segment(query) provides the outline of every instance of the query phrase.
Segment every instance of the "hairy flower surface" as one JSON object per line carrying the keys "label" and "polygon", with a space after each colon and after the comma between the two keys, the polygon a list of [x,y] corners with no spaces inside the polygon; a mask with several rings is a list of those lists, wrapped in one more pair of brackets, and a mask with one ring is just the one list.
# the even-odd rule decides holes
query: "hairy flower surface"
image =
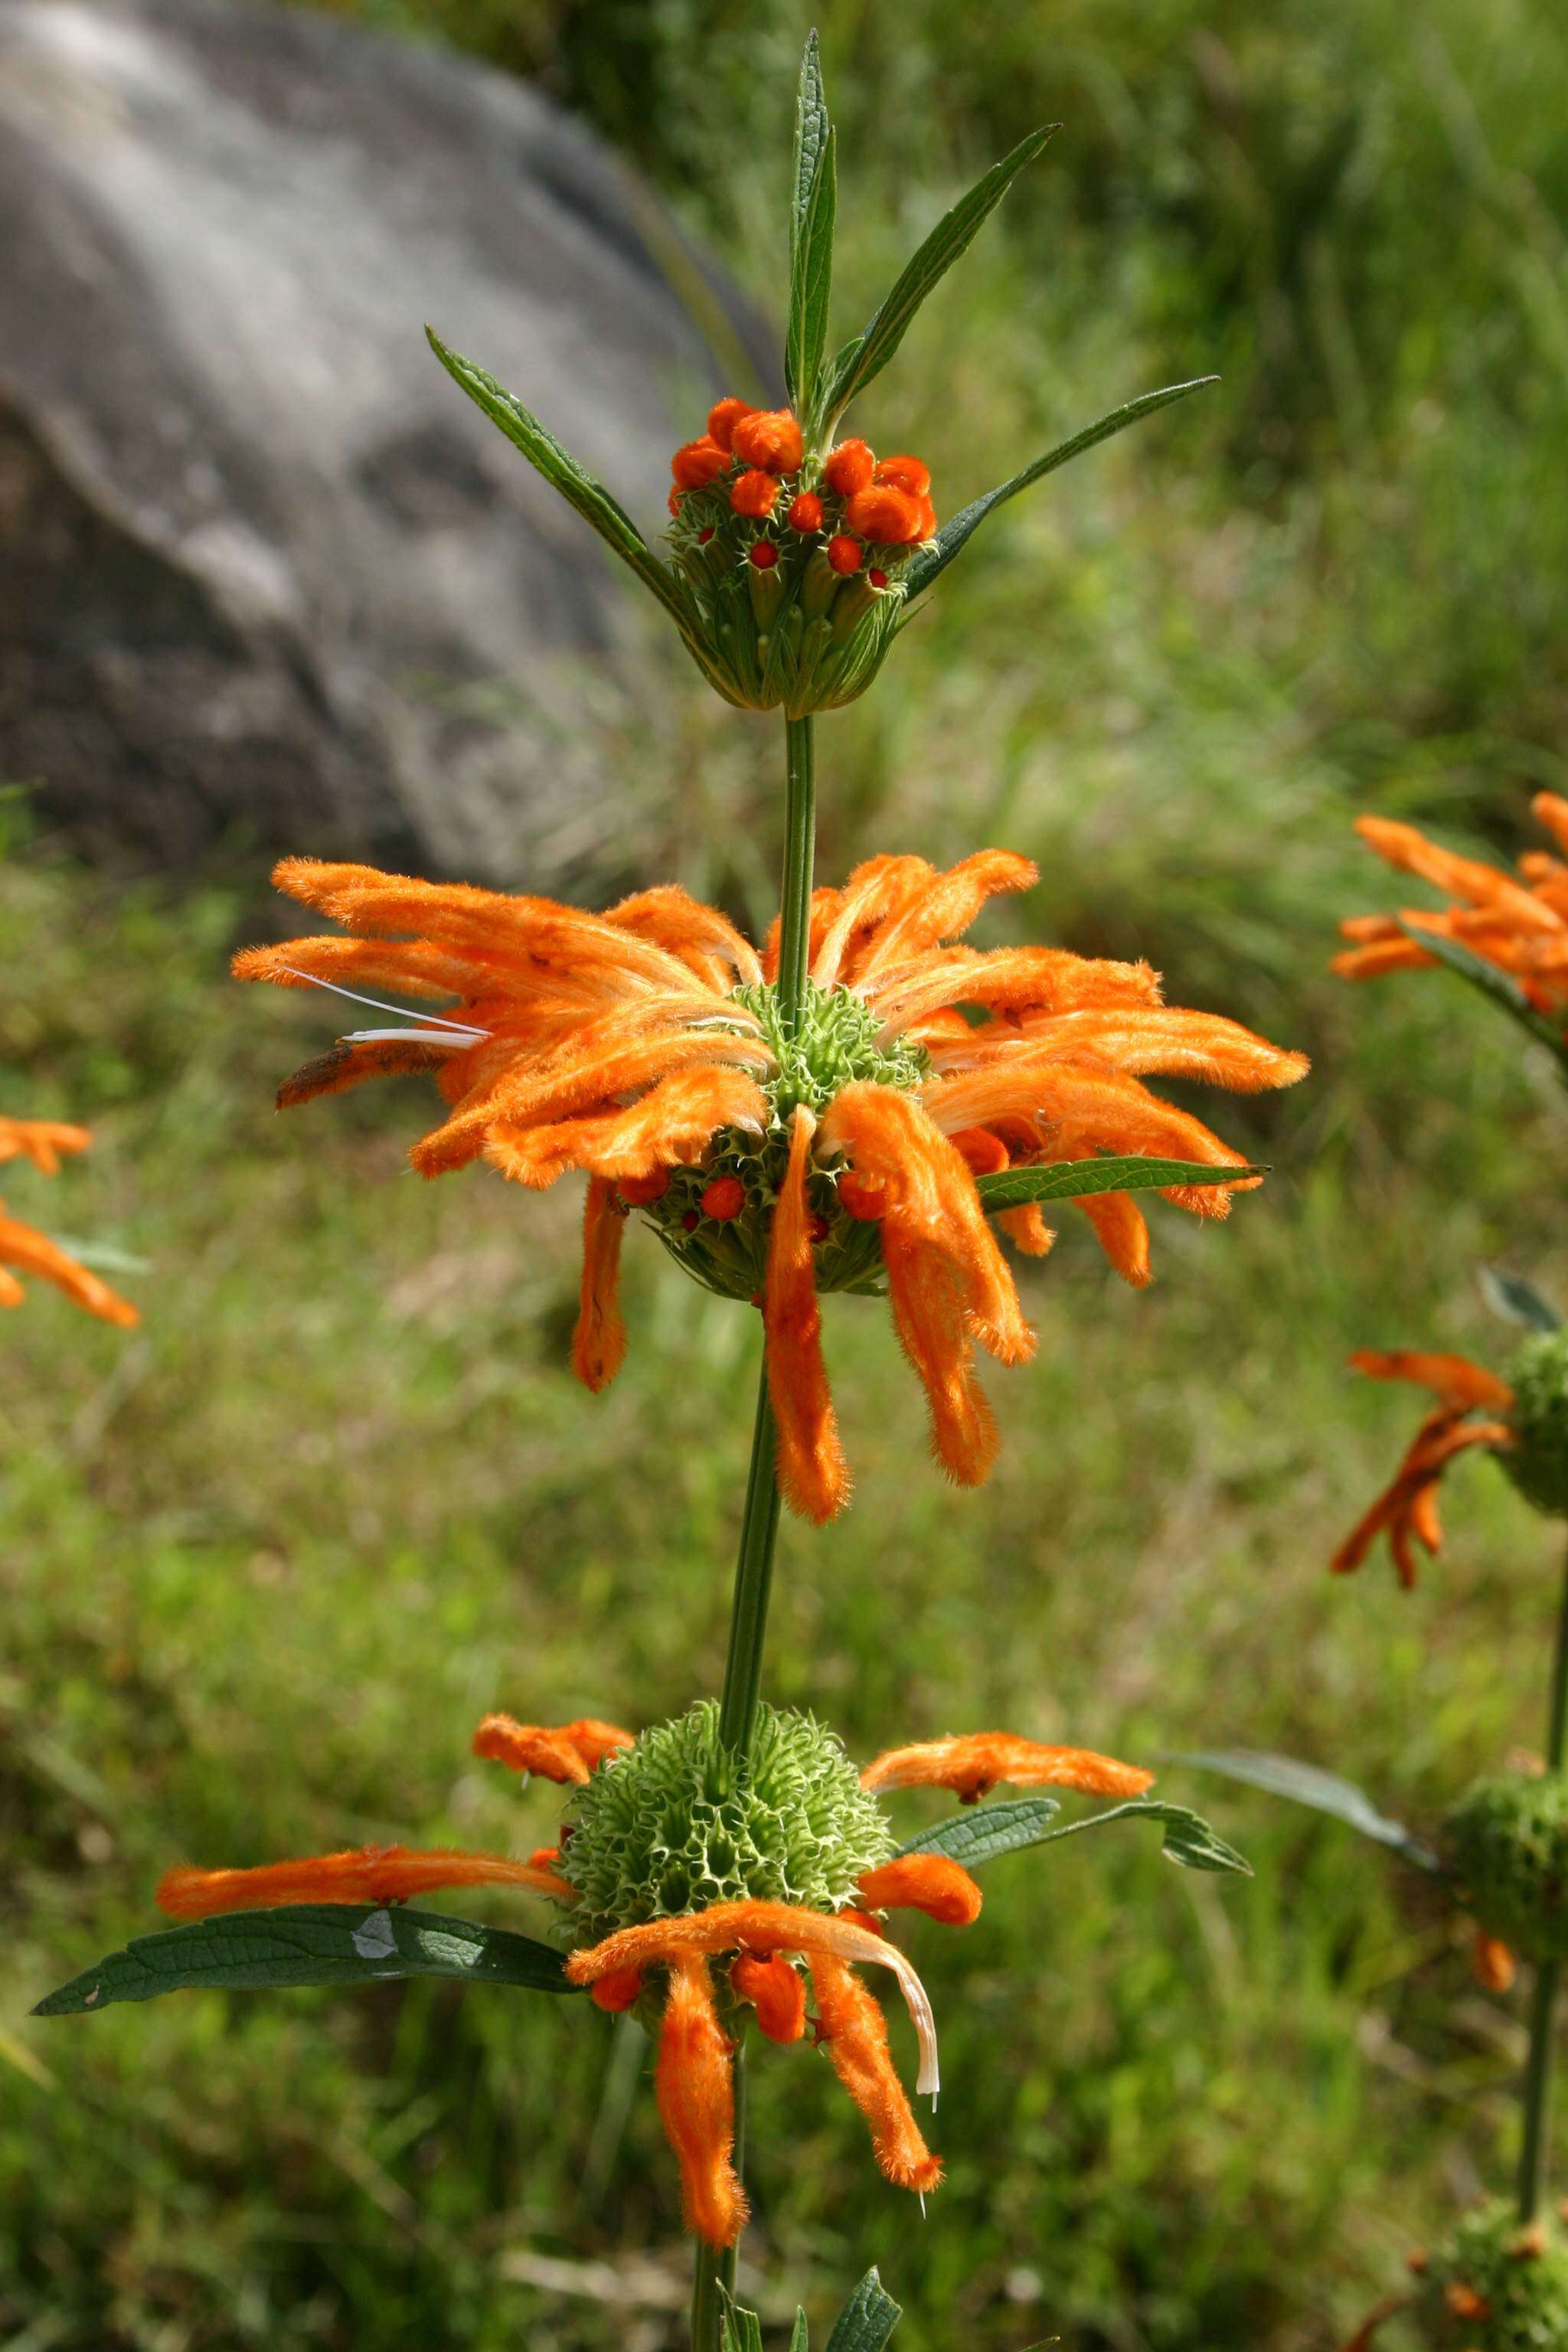
{"label": "hairy flower surface", "polygon": [[1443,1542],[1436,1497],[1442,1475],[1461,1452],[1479,1446],[1491,1451],[1522,1497],[1545,1515],[1568,1517],[1568,1329],[1533,1333],[1516,1351],[1505,1381],[1463,1357],[1408,1350],[1356,1352],[1350,1360],[1352,1367],[1377,1379],[1406,1381],[1431,1390],[1439,1402],[1422,1422],[1392,1480],[1336,1552],[1331,1564],[1335,1572],[1350,1573],[1361,1566],[1379,1534],[1386,1532],[1400,1581],[1407,1590],[1416,1582],[1415,1544],[1436,1557]]}
{"label": "hairy flower surface", "polygon": [[852,438],[826,450],[807,449],[800,424],[789,410],[763,412],[731,396],[712,407],[705,434],[676,451],[671,465],[669,537],[681,593],[689,606],[687,641],[711,681],[731,702],[762,709],[782,705],[792,718],[836,707],[862,693],[879,669],[902,619],[908,560],[937,530],[929,468],[912,455],[879,458],[865,442]]}
{"label": "hairy flower surface", "polygon": [[[21,1305],[26,1291],[16,1274],[31,1274],[49,1282],[87,1312],[125,1328],[140,1321],[138,1310],[47,1235],[10,1215],[0,1200],[0,1308]],[[43,1174],[53,1175],[59,1171],[61,1156],[79,1152],[90,1144],[90,1130],[63,1122],[0,1117],[0,1164],[24,1158]]]}
{"label": "hairy flower surface", "polygon": [[[934,1454],[959,1484],[983,1481],[996,1454],[996,1426],[972,1370],[976,1344],[1005,1364],[1026,1360],[1035,1344],[974,1181],[1006,1168],[1129,1152],[1225,1167],[1235,1155],[1197,1118],[1154,1096],[1141,1081],[1157,1073],[1246,1090],[1293,1084],[1307,1064],[1223,1017],[1164,1006],[1151,970],[1037,946],[981,951],[956,943],[990,896],[1030,886],[1037,869],[1012,853],[990,849],[940,872],[917,856],[876,856],[811,902],[809,987],[797,1021],[785,1021],[775,990],[776,936],[762,957],[723,916],[670,886],[637,894],[599,917],[552,901],[404,879],[361,866],[284,860],[277,887],[344,926],[350,937],[314,936],[239,955],[239,978],[456,1000],[423,1023],[355,1032],[284,1083],[283,1108],[386,1075],[434,1075],[450,1109],[410,1156],[431,1177],[479,1159],[535,1189],[574,1169],[587,1173],[583,1289],[573,1366],[592,1390],[614,1377],[626,1345],[616,1283],[626,1217],[638,1208],[680,1265],[710,1289],[763,1307],[784,1498],[810,1518],[831,1517],[849,1491],[821,1351],[818,1297],[828,1290],[887,1292],[900,1339],[928,1394]],[[1148,1230],[1131,1195],[1101,1192],[1079,1202],[1116,1270],[1135,1285],[1149,1280]],[[997,1219],[1020,1250],[1039,1255],[1054,1240],[1036,1206]],[[1224,1216],[1232,1186],[1168,1188],[1165,1197],[1197,1215]]]}
{"label": "hairy flower surface", "polygon": [[[1548,852],[1529,852],[1519,860],[1519,879],[1492,866],[1442,849],[1408,824],[1363,815],[1355,829],[1385,862],[1447,892],[1454,902],[1441,912],[1421,908],[1347,919],[1339,928],[1352,945],[1333,960],[1332,969],[1349,980],[1369,979],[1389,971],[1433,966],[1439,961],[1408,935],[1405,926],[1452,940],[1516,980],[1537,1010],[1553,1018],[1568,1014],[1568,862]],[[1532,801],[1533,813],[1561,850],[1568,854],[1568,799],[1542,791]]]}
{"label": "hairy flower surface", "polygon": [[972,1796],[998,1780],[1132,1795],[1148,1787],[1152,1775],[1089,1752],[992,1732],[890,1751],[858,1775],[834,1735],[809,1717],[762,1706],[752,1750],[743,1763],[720,1743],[717,1706],[709,1701],[638,1738],[592,1717],[552,1727],[488,1716],[474,1735],[476,1754],[553,1780],[574,1791],[560,1843],[523,1860],[464,1851],[374,1847],[239,1870],[171,1869],[158,1886],[159,1906],[179,1920],[289,1904],[391,1904],[451,1885],[510,1885],[552,1899],[573,1944],[565,1975],[611,2013],[637,2009],[658,2040],[655,2095],[680,2172],[687,2226],[715,2247],[734,2243],[747,2213],[734,2163],[733,2051],[749,2012],[766,2040],[794,2044],[806,2033],[805,1969],[816,2000],[816,2037],[868,2124],[878,2164],[893,2183],[924,2193],[942,2179],[891,2060],[883,2012],[857,1969],[881,1967],[893,1973],[915,2026],[920,2053],[917,2091],[936,2095],[938,2077],[935,2019],[913,1964],[882,1933],[887,1912],[912,1907],[944,1924],[967,1927],[980,1915],[981,1891],[960,1864],[940,1853],[900,1853],[871,1791],[880,1787],[943,1786]]}

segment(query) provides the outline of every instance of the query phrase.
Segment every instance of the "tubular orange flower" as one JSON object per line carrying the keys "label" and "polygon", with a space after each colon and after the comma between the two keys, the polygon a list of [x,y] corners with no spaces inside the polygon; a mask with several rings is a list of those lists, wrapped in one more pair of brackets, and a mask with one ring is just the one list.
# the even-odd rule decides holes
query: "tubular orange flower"
{"label": "tubular orange flower", "polygon": [[1038,1743],[1013,1734],[991,1732],[956,1736],[885,1751],[861,1772],[862,1786],[873,1791],[916,1787],[944,1787],[967,1803],[976,1802],[994,1787],[1005,1782],[1022,1787],[1065,1787],[1084,1793],[1135,1797],[1152,1785],[1153,1774],[1089,1750]]}
{"label": "tubular orange flower", "polygon": [[763,1959],[743,1952],[733,1961],[730,1973],[731,1989],[739,1998],[753,2005],[759,2028],[769,2040],[784,2047],[802,2039],[805,2023],[805,1988],[800,1974],[781,1955]]}
{"label": "tubular orange flower", "polygon": [[154,1899],[174,1918],[195,1919],[229,1912],[291,1904],[330,1903],[384,1905],[445,1887],[492,1884],[517,1885],[556,1897],[571,1897],[571,1887],[557,1873],[504,1857],[446,1849],[418,1851],[395,1845],[374,1846],[247,1869],[203,1870],[188,1866],[173,1867],[160,1881]]}
{"label": "tubular orange flower", "polygon": [[[1407,1381],[1434,1391],[1438,1406],[1424,1419],[1394,1478],[1339,1548],[1330,1563],[1333,1573],[1352,1573],[1362,1565],[1379,1534],[1386,1532],[1400,1584],[1408,1591],[1418,1580],[1415,1547],[1417,1542],[1434,1558],[1441,1550],[1442,1532],[1436,1497],[1443,1473],[1458,1454],[1478,1445],[1498,1450],[1512,1447],[1516,1439],[1506,1417],[1514,1406],[1514,1392],[1507,1383],[1463,1357],[1406,1350],[1385,1352],[1361,1350],[1351,1357],[1352,1367],[1376,1379]],[[1468,1416],[1479,1409],[1500,1417],[1473,1423]]]}
{"label": "tubular orange flower", "polygon": [[706,1960],[696,1951],[676,1950],[669,1958],[669,1987],[661,2023],[655,2078],[657,2103],[680,2170],[686,2227],[715,2248],[735,2243],[747,2218],[747,2203],[733,2166],[734,2109],[731,2042],[720,2028]]}
{"label": "tubular orange flower", "polygon": [[[133,1328],[140,1320],[139,1310],[47,1235],[7,1213],[0,1200],[0,1307],[17,1307],[26,1297],[24,1285],[16,1277],[16,1270],[48,1281],[85,1311],[121,1328]],[[90,1130],[69,1123],[0,1117],[0,1164],[26,1158],[41,1174],[58,1174],[62,1155],[77,1154],[91,1143]]]}
{"label": "tubular orange flower", "polygon": [[519,1724],[507,1714],[498,1713],[483,1717],[471,1744],[476,1757],[501,1762],[518,1772],[541,1776],[563,1784],[584,1784],[605,1758],[634,1746],[634,1735],[595,1718],[584,1718],[555,1727]]}
{"label": "tubular orange flower", "polygon": [[916,1908],[942,1925],[969,1926],[978,1917],[982,1906],[981,1892],[972,1877],[958,1863],[942,1854],[919,1853],[903,1854],[862,1874],[856,1884],[868,1906],[879,1911],[899,1908]]}
{"label": "tubular orange flower", "polygon": [[[234,968],[242,979],[449,1000],[449,1011],[350,1034],[284,1083],[279,1103],[292,1106],[384,1075],[433,1074],[450,1112],[412,1151],[415,1167],[432,1176],[481,1159],[532,1189],[580,1169],[591,1178],[574,1370],[593,1388],[614,1377],[625,1342],[615,1294],[624,1208],[637,1206],[679,1263],[713,1291],[764,1304],[786,1496],[816,1518],[841,1508],[848,1489],[822,1363],[816,1299],[823,1290],[888,1288],[898,1336],[928,1394],[935,1457],[960,1484],[981,1482],[995,1456],[996,1426],[973,1372],[977,1345],[1005,1365],[1026,1361],[1035,1342],[976,1187],[976,1173],[1120,1152],[1224,1166],[1236,1157],[1205,1125],[1152,1093],[1142,1080],[1162,1073],[1245,1091],[1295,1083],[1307,1064],[1220,1016],[1165,1007],[1151,970],[1034,946],[980,951],[954,943],[991,897],[1032,884],[1035,866],[1009,852],[988,849],[941,872],[916,856],[876,856],[812,900],[809,985],[798,1024],[783,1022],[770,966],[721,915],[671,887],[642,892],[599,917],[548,900],[409,880],[361,866],[284,860],[277,885],[347,930],[243,952]],[[1148,1230],[1128,1195],[1099,1192],[1080,1202],[1112,1265],[1134,1284],[1149,1279]],[[1188,1213],[1218,1218],[1254,1180],[1165,1192]],[[1035,1208],[999,1220],[1020,1249],[1043,1255],[1052,1237]]]}
{"label": "tubular orange flower", "polygon": [[[1455,902],[1440,912],[1421,908],[1347,919],[1339,928],[1352,945],[1333,959],[1332,970],[1350,980],[1370,979],[1388,971],[1432,966],[1439,961],[1408,935],[1405,926],[1453,940],[1516,980],[1537,1011],[1555,1019],[1568,1013],[1568,862],[1547,852],[1529,852],[1519,860],[1520,880],[1486,863],[1453,854],[1428,841],[1414,826],[1363,815],[1355,828],[1371,847],[1390,865],[1445,891]],[[1533,814],[1562,852],[1568,856],[1568,799],[1542,791],[1532,801]]]}

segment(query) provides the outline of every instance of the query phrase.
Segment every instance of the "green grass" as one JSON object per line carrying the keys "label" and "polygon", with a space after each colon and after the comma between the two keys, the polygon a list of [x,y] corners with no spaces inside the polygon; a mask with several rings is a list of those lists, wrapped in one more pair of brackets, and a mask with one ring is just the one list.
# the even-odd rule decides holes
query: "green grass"
{"label": "green grass", "polygon": [[[1275,1745],[1335,1766],[1419,1825],[1513,1743],[1538,1744],[1553,1571],[1549,1537],[1485,1464],[1455,1479],[1450,1555],[1406,1598],[1380,1562],[1342,1586],[1323,1563],[1409,1431],[1410,1402],[1348,1378],[1351,1348],[1408,1341],[1504,1355],[1472,1276],[1498,1257],[1568,1297],[1560,1094],[1508,1029],[1445,974],[1352,992],[1323,976],[1337,916],[1392,899],[1347,826],[1365,804],[1522,846],[1531,786],[1562,782],[1564,371],[1558,336],[1563,36],[1540,8],[1396,10],[1241,12],[1171,0],[1161,8],[861,9],[829,29],[830,87],[845,133],[845,317],[867,309],[938,205],[1041,113],[1069,124],[875,390],[867,432],[930,456],[944,512],[1119,398],[1220,362],[1226,384],[1063,475],[978,540],[867,702],[821,730],[825,876],[875,845],[949,856],[997,839],[1039,857],[1042,885],[988,930],[1154,957],[1174,1001],[1219,1006],[1315,1055],[1312,1078],[1279,1101],[1210,1105],[1220,1130],[1277,1173],[1218,1230],[1157,1210],[1155,1288],[1120,1289],[1077,1218],[1025,1283],[1039,1359],[990,1381],[1006,1445],[991,1486],[959,1497],[926,1465],[920,1400],[875,1304],[837,1303],[828,1339],[858,1500],[829,1531],[784,1530],[769,1693],[829,1714],[854,1749],[988,1723],[1148,1758],[1189,1745]],[[567,1376],[576,1198],[531,1198],[482,1172],[425,1188],[401,1160],[425,1104],[415,1088],[273,1118],[271,1087],[333,1026],[321,1007],[232,989],[226,950],[277,922],[260,873],[238,853],[197,882],[84,874],[37,831],[0,867],[3,1106],[91,1117],[99,1144],[54,1185],[6,1170],[13,1207],[145,1256],[141,1333],[110,1333],[38,1291],[7,1325],[0,1376],[3,1904],[0,2316],[13,2351],[651,2351],[678,2343],[686,2254],[648,2086],[579,2008],[443,1988],[169,2002],[46,2026],[29,2001],[142,1927],[168,1861],[247,1863],[370,1838],[533,1844],[554,1814],[467,1754],[481,1711],[652,1720],[718,1685],[756,1336],[752,1317],[683,1287],[649,1241],[628,1251],[631,1360],[597,1402]],[[1473,1990],[1455,1928],[1345,1831],[1173,1769],[1163,1780],[1251,1855],[1249,1885],[1173,1872],[1144,1829],[994,1864],[976,1927],[909,1933],[942,2022],[944,2188],[928,2218],[880,2182],[830,2070],[805,2049],[752,2067],[756,2291],[825,2315],[872,2259],[907,2305],[906,2352],[1008,2352],[1058,2332],[1079,2352],[1310,2352],[1334,2345],[1462,2196],[1508,2165],[1521,2010]],[[760,289],[777,263],[782,99],[800,21],[667,4],[448,16],[476,45],[535,61],[644,158]],[[667,871],[760,921],[771,891],[781,730],[721,710],[653,630],[632,686],[582,679],[593,786],[571,837],[519,833],[518,874],[555,864],[582,898]]]}

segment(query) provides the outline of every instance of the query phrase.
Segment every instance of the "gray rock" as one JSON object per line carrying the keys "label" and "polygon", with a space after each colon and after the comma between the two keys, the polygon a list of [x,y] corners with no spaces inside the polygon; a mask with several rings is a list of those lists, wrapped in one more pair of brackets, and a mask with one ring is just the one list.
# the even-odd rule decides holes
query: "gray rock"
{"label": "gray rock", "polygon": [[79,835],[179,863],[221,836],[505,877],[568,790],[545,723],[475,716],[476,682],[509,677],[547,710],[563,667],[628,643],[627,588],[592,535],[469,404],[426,348],[423,321],[511,384],[652,533],[662,526],[668,453],[745,364],[766,382],[773,356],[754,321],[625,169],[538,94],[483,67],[309,16],[180,1],[0,0],[0,781],[37,776],[45,805]]}

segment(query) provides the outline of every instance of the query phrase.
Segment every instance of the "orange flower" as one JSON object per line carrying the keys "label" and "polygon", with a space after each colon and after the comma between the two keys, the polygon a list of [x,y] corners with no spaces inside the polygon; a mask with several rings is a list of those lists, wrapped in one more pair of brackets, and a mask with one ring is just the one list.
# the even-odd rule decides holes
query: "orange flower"
{"label": "orange flower", "polygon": [[[544,1187],[573,1168],[589,1174],[583,1297],[573,1364],[590,1388],[612,1379],[625,1345],[615,1294],[625,1208],[639,1204],[673,1255],[712,1290],[763,1303],[783,1477],[791,1506],[819,1520],[842,1508],[849,1488],[821,1352],[818,1292],[888,1286],[898,1336],[927,1392],[936,1458],[963,1485],[984,1479],[996,1450],[995,1423],[973,1374],[976,1345],[1006,1365],[1027,1360],[1035,1342],[976,1187],[975,1171],[1135,1152],[1222,1166],[1236,1157],[1205,1125],[1151,1093],[1142,1080],[1155,1072],[1247,1090],[1294,1083],[1307,1064],[1220,1016],[1165,1007],[1151,970],[1033,946],[980,951],[954,944],[991,896],[1034,881],[1028,860],[993,849],[940,872],[917,856],[877,856],[812,902],[808,998],[796,1029],[783,1025],[770,967],[722,916],[671,887],[641,893],[598,917],[551,901],[408,880],[360,866],[284,860],[274,880],[350,932],[247,951],[235,961],[239,978],[457,1000],[451,1010],[405,1026],[356,1032],[284,1082],[283,1107],[398,1072],[436,1076],[450,1115],[414,1148],[414,1165],[432,1176],[482,1158],[525,1186]],[[1112,1265],[1133,1284],[1149,1279],[1147,1228],[1131,1198],[1109,1192],[1081,1202]],[[1222,1217],[1240,1185],[1169,1189],[1166,1197],[1195,1214]],[[1037,1208],[997,1220],[1021,1250],[1042,1254],[1053,1240]]]}
{"label": "orange flower", "polygon": [[1476,1445],[1502,1450],[1514,1444],[1514,1434],[1505,1417],[1472,1422],[1468,1416],[1478,1411],[1506,1417],[1514,1405],[1514,1393],[1507,1383],[1463,1357],[1404,1350],[1384,1353],[1362,1349],[1349,1360],[1355,1369],[1377,1379],[1408,1381],[1434,1391],[1439,1402],[1424,1419],[1394,1478],[1336,1552],[1330,1565],[1335,1573],[1350,1573],[1360,1568],[1379,1533],[1386,1532],[1401,1585],[1409,1590],[1416,1581],[1415,1542],[1435,1558],[1443,1541],[1436,1496],[1443,1473],[1458,1454]]}
{"label": "orange flower", "polygon": [[[140,1320],[138,1310],[45,1234],[7,1213],[0,1201],[0,1307],[18,1307],[26,1294],[14,1269],[48,1280],[83,1310],[122,1328],[133,1328]],[[24,1157],[44,1175],[58,1173],[61,1156],[79,1152],[90,1144],[90,1130],[62,1122],[0,1117],[0,1164]]]}
{"label": "orange flower", "polygon": [[[910,1960],[883,1933],[883,1914],[913,1908],[943,1924],[968,1927],[980,1916],[981,1892],[961,1864],[942,1853],[912,1851],[864,1869],[853,1887],[859,1906],[822,1910],[771,1900],[718,1900],[692,1912],[641,1918],[570,1953],[564,1973],[604,2011],[620,2014],[644,2002],[654,1972],[661,1977],[655,2087],[659,2112],[679,2167],[687,2226],[716,2247],[735,2242],[747,2210],[734,2167],[733,2033],[748,2006],[765,2038],[784,2047],[803,2041],[807,2016],[803,1961],[817,1998],[816,2038],[868,2124],[877,2161],[889,2180],[922,2194],[941,2180],[941,2163],[927,2148],[890,2058],[883,2012],[856,1969],[884,1968],[895,1976],[916,2030],[920,2056],[916,2091],[934,2096],[939,2086],[936,2032],[930,2001]],[[392,1905],[449,1886],[492,1885],[524,1888],[575,1911],[570,1823],[558,1844],[535,1848],[527,1863],[485,1853],[377,1846],[239,1870],[171,1869],[158,1885],[157,1902],[180,1920],[292,1904]],[[866,1790],[944,1785],[973,1800],[999,1780],[1120,1794],[1139,1793],[1152,1776],[1088,1751],[1044,1747],[1007,1733],[984,1733],[889,1751],[859,1776]],[[601,1771],[615,1772],[636,1743],[629,1733],[595,1717],[547,1727],[494,1713],[481,1721],[472,1742],[476,1754],[584,1790]],[[660,1799],[660,1835],[682,1792],[671,1786]],[[626,1820],[624,1788],[608,1792],[616,1820]]]}
{"label": "orange flower", "polygon": [[[1547,852],[1529,852],[1519,860],[1520,880],[1488,864],[1444,850],[1407,824],[1363,815],[1355,828],[1373,849],[1390,865],[1436,887],[1456,901],[1439,913],[1421,908],[1346,919],[1339,928],[1352,945],[1332,960],[1332,970],[1349,980],[1371,979],[1387,971],[1432,966],[1439,961],[1407,935],[1404,925],[1453,940],[1515,979],[1536,1010],[1554,1019],[1568,1013],[1568,862]],[[1531,802],[1534,814],[1563,852],[1568,853],[1568,799],[1542,791]]]}

